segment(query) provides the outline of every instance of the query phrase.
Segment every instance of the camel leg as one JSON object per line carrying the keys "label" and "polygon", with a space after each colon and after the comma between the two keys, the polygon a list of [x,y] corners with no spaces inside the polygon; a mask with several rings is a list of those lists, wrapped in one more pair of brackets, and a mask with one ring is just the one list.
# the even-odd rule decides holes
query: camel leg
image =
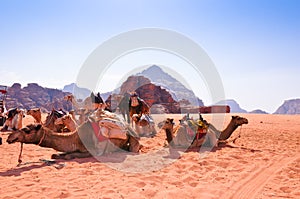
{"label": "camel leg", "polygon": [[130,135],[129,136],[129,141],[128,139],[129,145],[129,151],[131,152],[138,153],[140,149],[141,144],[140,146],[139,142],[140,141],[136,138]]}
{"label": "camel leg", "polygon": [[54,154],[50,157],[53,159],[59,159],[70,160],[76,158],[82,158],[91,157],[92,155],[88,152],[73,152],[71,153],[66,153],[58,154]]}

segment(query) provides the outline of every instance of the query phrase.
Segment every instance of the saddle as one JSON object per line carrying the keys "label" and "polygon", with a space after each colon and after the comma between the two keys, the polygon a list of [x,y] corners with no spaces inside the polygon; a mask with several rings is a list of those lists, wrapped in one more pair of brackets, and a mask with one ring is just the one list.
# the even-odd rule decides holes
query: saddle
{"label": "saddle", "polygon": [[108,118],[102,118],[101,120],[97,121],[91,121],[91,124],[94,131],[94,133],[100,143],[101,142],[111,138],[120,139],[127,139],[127,131],[126,127],[122,122]]}
{"label": "saddle", "polygon": [[207,133],[208,126],[202,121],[200,120],[195,121],[190,119],[185,122],[186,130],[188,137],[189,140],[194,141],[198,141],[205,137],[205,136]]}

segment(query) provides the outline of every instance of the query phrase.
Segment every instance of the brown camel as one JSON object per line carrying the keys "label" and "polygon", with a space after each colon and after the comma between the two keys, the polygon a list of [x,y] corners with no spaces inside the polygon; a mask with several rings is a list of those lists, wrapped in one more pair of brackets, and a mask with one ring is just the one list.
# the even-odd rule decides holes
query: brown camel
{"label": "brown camel", "polygon": [[9,144],[17,142],[25,143],[30,144],[34,144],[38,145],[42,147],[52,148],[56,150],[65,153],[61,154],[53,154],[52,157],[54,159],[68,159],[89,157],[92,155],[101,155],[105,153],[113,152],[121,149],[137,153],[140,148],[139,142],[135,135],[135,133],[132,129],[128,128],[126,133],[127,137],[126,139],[120,139],[112,138],[101,140],[103,141],[99,143],[95,135],[93,125],[91,121],[87,121],[79,127],[75,131],[68,133],[63,134],[54,132],[48,128],[45,127],[40,124],[31,124],[19,130],[13,132],[8,136],[7,141]]}
{"label": "brown camel", "polygon": [[56,125],[62,125],[67,126],[65,127],[71,131],[75,131],[78,126],[76,122],[77,121],[74,121],[71,114],[67,115],[65,115],[60,118],[57,118],[54,123]]}
{"label": "brown camel", "polygon": [[56,132],[63,132],[63,130],[65,126],[61,124],[56,125],[55,122],[58,118],[60,118],[65,115],[67,114],[65,112],[61,110],[57,110],[53,109],[50,114],[49,112],[48,114],[45,121],[43,125],[48,128]]}
{"label": "brown camel", "polygon": [[217,130],[212,124],[206,123],[204,124],[208,127],[205,132],[206,136],[201,137],[200,139],[196,140],[196,136],[193,137],[193,139],[190,139],[187,126],[182,124],[177,125],[179,126],[173,126],[175,125],[173,121],[173,119],[168,118],[163,123],[161,128],[165,130],[166,134],[167,140],[170,146],[179,147],[197,147],[205,143],[214,146],[217,144],[217,137],[219,141],[223,141],[229,138],[234,131],[240,126],[243,124],[247,124],[248,120],[245,118],[238,116],[232,116],[232,118],[230,122],[226,128],[222,131]]}
{"label": "brown camel", "polygon": [[41,109],[39,108],[35,108],[27,110],[26,114],[29,115],[31,115],[34,119],[35,121],[33,122],[38,123],[42,124],[41,123]]}
{"label": "brown camel", "polygon": [[137,133],[141,136],[145,136],[147,137],[156,135],[156,133],[157,133],[155,128],[155,124],[152,118],[148,115],[144,115],[144,114],[141,116],[137,114],[134,114],[132,117],[132,119],[135,124],[135,129]]}

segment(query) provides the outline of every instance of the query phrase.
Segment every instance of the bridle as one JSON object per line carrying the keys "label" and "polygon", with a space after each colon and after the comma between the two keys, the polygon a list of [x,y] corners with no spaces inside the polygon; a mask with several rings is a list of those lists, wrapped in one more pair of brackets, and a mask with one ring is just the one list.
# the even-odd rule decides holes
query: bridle
{"label": "bridle", "polygon": [[[19,166],[22,162],[21,157],[22,157],[23,145],[23,144],[21,141],[21,145],[20,152],[18,158],[18,164]],[[43,132],[43,134],[38,144],[39,147],[40,145],[43,141],[45,137],[45,134],[47,133]]]}

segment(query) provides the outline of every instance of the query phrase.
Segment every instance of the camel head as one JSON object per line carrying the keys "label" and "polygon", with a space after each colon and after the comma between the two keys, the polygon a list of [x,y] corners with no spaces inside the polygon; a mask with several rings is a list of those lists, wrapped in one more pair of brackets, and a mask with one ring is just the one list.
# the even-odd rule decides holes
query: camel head
{"label": "camel head", "polygon": [[70,123],[71,121],[72,123],[72,119],[70,115],[64,115],[63,117],[59,118],[56,119],[54,123],[56,125],[65,125]]}
{"label": "camel head", "polygon": [[13,131],[8,137],[6,141],[10,144],[17,142],[26,143],[31,143],[38,144],[42,136],[41,127],[43,126],[40,124],[31,124],[21,129]]}
{"label": "camel head", "polygon": [[232,116],[232,120],[231,120],[236,126],[240,126],[244,124],[248,124],[248,120],[245,118],[238,116]]}
{"label": "camel head", "polygon": [[39,108],[32,108],[34,109],[30,109],[26,111],[27,116],[28,115],[30,115],[35,119],[36,119],[39,124],[41,121],[41,109]]}
{"label": "camel head", "polygon": [[159,123],[158,126],[160,128],[165,130],[168,129],[172,129],[175,123],[174,124],[174,119],[170,118],[167,118],[166,120]]}

